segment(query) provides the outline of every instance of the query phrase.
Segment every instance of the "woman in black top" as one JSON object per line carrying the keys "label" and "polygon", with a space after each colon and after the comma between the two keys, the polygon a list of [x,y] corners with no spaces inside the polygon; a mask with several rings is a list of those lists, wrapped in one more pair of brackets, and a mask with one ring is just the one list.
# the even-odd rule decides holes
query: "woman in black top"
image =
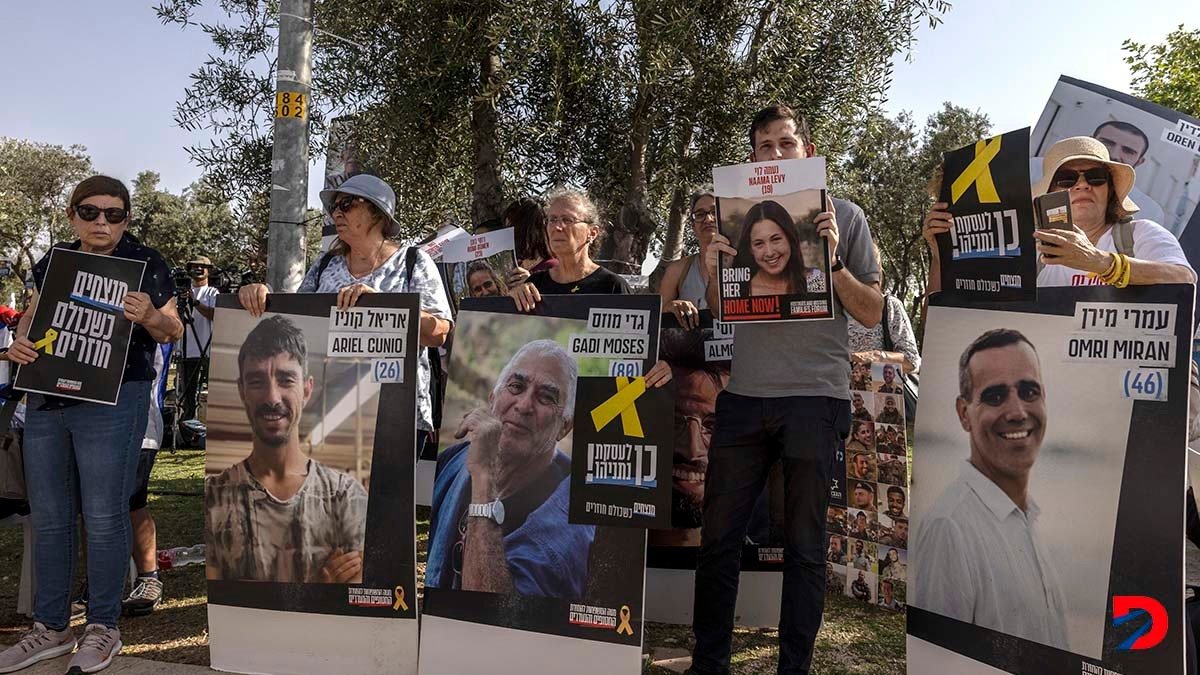
{"label": "woman in black top", "polygon": [[550,250],[558,261],[558,266],[531,275],[527,282],[515,286],[509,291],[521,311],[531,311],[543,294],[627,294],[631,291],[624,279],[595,263],[589,255],[598,248],[601,232],[597,207],[584,192],[562,189],[547,195],[546,232]]}
{"label": "woman in black top", "polygon": [[[543,295],[576,294],[598,294],[603,295],[630,294],[630,288],[623,278],[593,262],[590,255],[599,245],[600,231],[598,210],[587,194],[576,190],[562,189],[550,193],[546,199],[546,231],[551,251],[558,260],[558,265],[550,269],[532,274],[527,282],[514,286],[509,293],[521,311],[532,311]],[[662,386],[672,379],[668,363],[660,360],[645,374],[647,387]]]}
{"label": "woman in black top", "polygon": [[[89,596],[87,626],[68,669],[91,673],[103,668],[120,649],[118,625],[124,578],[131,552],[131,533],[128,506],[147,420],[151,382],[154,378],[153,355],[158,343],[173,342],[184,332],[176,310],[172,277],[162,256],[127,233],[131,197],[120,180],[93,175],[74,189],[67,212],[78,239],[55,247],[146,262],[139,291],[129,291],[121,301],[124,316],[134,324],[118,400],[115,406],[29,394],[24,439],[24,462],[34,535],[36,579],[34,627],[13,647],[0,654],[0,667],[10,669],[69,652],[77,645],[69,626],[71,582],[74,574],[76,513],[82,511],[86,530]],[[39,294],[36,290],[17,328],[17,338],[5,356],[18,364],[30,364],[40,356],[28,334]],[[37,289],[42,289],[49,263],[49,252],[32,270]]]}

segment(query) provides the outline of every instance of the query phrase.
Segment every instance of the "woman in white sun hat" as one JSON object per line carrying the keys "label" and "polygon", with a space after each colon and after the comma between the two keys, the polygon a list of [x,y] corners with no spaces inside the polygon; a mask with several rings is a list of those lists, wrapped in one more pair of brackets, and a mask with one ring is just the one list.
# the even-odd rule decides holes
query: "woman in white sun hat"
{"label": "woman in white sun hat", "polygon": [[[1044,265],[1037,278],[1038,287],[1091,285],[1105,283],[1118,286],[1170,283],[1195,283],[1196,277],[1175,237],[1157,222],[1131,218],[1139,208],[1128,196],[1135,179],[1135,171],[1130,165],[1112,161],[1105,145],[1091,137],[1079,136],[1064,139],[1053,145],[1043,160],[1043,177],[1033,187],[1033,195],[1039,196],[1048,192],[1069,191],[1073,223],[1072,230],[1043,229],[1033,233],[1038,242],[1039,260]],[[935,235],[950,231],[953,221],[944,201],[935,204],[924,220],[923,235],[930,247],[932,257],[926,293],[940,291],[940,267]]]}

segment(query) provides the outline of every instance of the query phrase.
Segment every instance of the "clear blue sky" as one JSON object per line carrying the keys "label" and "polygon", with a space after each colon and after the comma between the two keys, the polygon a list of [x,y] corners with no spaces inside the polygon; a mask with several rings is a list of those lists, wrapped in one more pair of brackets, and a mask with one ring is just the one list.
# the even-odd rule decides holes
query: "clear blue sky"
{"label": "clear blue sky", "polygon": [[1059,76],[1064,74],[1121,91],[1129,91],[1130,75],[1120,44],[1127,38],[1139,42],[1160,43],[1179,23],[1190,29],[1200,28],[1200,2],[1161,0],[1082,0],[1074,2],[1015,0],[956,0],[937,30],[921,29],[909,64],[896,58],[893,83],[886,109],[891,115],[903,109],[914,113],[919,126],[946,101],[988,114],[996,132],[1008,131],[1035,124]]}
{"label": "clear blue sky", "polygon": [[[0,58],[5,105],[0,106],[0,135],[65,145],[75,143],[85,145],[97,170],[130,180],[143,168],[160,172],[164,187],[176,193],[200,176],[182,148],[204,138],[174,126],[174,105],[212,46],[201,31],[160,25],[148,0],[42,0],[38,2],[6,2],[0,24]],[[988,113],[998,132],[1034,124],[1059,74],[1066,74],[1120,90],[1128,90],[1129,75],[1119,46],[1124,38],[1157,43],[1177,24],[1200,28],[1200,2],[1091,0],[1073,3],[959,0],[936,31],[923,26],[910,64],[898,58],[888,111],[911,110],[920,123],[945,100]],[[315,205],[320,179],[310,181],[310,202]]]}

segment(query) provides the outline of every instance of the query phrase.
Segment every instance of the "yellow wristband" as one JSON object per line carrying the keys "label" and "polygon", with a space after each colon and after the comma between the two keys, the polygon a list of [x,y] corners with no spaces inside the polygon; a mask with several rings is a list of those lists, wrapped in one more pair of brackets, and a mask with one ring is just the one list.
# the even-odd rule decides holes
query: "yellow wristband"
{"label": "yellow wristband", "polygon": [[1122,274],[1124,267],[1124,262],[1120,253],[1114,253],[1113,263],[1109,270],[1099,277],[1106,283],[1115,286]]}
{"label": "yellow wristband", "polygon": [[1096,275],[1103,279],[1107,279],[1113,276],[1118,269],[1119,263],[1120,262],[1118,253],[1113,253],[1112,262],[1105,272]]}
{"label": "yellow wristband", "polygon": [[1132,266],[1128,257],[1123,254],[1121,254],[1123,265],[1123,270],[1121,276],[1116,285],[1117,288],[1124,288],[1129,285],[1131,277],[1131,270]]}

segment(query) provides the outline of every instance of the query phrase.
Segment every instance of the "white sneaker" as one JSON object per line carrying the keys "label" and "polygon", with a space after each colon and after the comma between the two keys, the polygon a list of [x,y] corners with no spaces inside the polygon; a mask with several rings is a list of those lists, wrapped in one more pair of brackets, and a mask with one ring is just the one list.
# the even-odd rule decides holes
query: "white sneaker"
{"label": "white sneaker", "polygon": [[68,664],[67,675],[77,675],[85,673],[94,673],[107,668],[122,647],[119,629],[109,628],[100,624],[88,624],[78,644],[78,649]]}
{"label": "white sneaker", "polygon": [[61,631],[53,631],[40,622],[35,622],[30,630],[25,633],[17,643],[0,653],[0,673],[12,673],[41,661],[70,653],[77,646],[74,634],[69,627]]}

